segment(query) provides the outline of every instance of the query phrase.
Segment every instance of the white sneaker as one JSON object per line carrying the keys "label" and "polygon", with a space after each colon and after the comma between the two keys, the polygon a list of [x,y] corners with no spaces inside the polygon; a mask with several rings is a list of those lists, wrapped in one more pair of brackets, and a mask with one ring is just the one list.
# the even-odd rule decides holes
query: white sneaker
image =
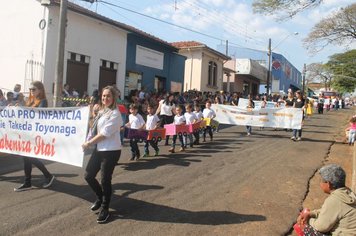
{"label": "white sneaker", "polygon": [[302,140],[301,137],[299,137],[295,140],[300,141]]}
{"label": "white sneaker", "polygon": [[297,137],[293,136],[289,139],[294,140],[296,140],[296,138]]}
{"label": "white sneaker", "polygon": [[52,175],[53,176],[47,179],[46,180],[42,186],[44,188],[49,188],[52,184],[55,179],[55,177],[56,176]]}

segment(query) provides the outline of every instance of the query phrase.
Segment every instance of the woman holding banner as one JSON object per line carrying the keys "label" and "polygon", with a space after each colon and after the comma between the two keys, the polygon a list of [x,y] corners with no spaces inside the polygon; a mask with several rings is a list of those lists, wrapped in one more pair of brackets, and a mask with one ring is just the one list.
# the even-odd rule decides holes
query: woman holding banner
{"label": "woman holding banner", "polygon": [[[107,86],[102,90],[101,107],[99,112],[95,119],[91,128],[91,134],[87,141],[82,146],[83,150],[87,150],[90,146],[95,145],[95,148],[90,158],[86,168],[85,179],[96,195],[97,199],[91,207],[92,212],[101,209],[98,215],[97,220],[98,223],[105,223],[109,217],[109,208],[112,192],[112,186],[111,182],[114,169],[120,157],[121,153],[120,128],[123,124],[120,112],[118,111],[116,102],[117,98],[117,90],[112,86]],[[96,176],[99,171],[101,171],[101,186],[97,180]]]}
{"label": "woman holding banner", "polygon": [[[304,113],[305,101],[302,95],[300,90],[299,90],[294,94],[296,94],[296,98],[295,98],[293,107],[296,108],[301,108],[303,112],[302,119],[302,123],[304,119]],[[301,141],[302,131],[302,129],[293,129],[293,137],[292,135],[291,140],[296,141]]]}
{"label": "woman holding banner", "polygon": [[[25,182],[18,187],[13,190],[17,192],[28,190],[32,188],[31,179],[32,165],[35,165],[44,175],[46,179],[42,186],[44,188],[49,188],[52,184],[55,178],[47,169],[41,161],[35,158],[25,157],[23,158],[24,162]],[[32,81],[30,89],[30,95],[28,100],[25,106],[32,107],[47,107],[48,103],[46,98],[44,86],[42,82],[38,81]]]}

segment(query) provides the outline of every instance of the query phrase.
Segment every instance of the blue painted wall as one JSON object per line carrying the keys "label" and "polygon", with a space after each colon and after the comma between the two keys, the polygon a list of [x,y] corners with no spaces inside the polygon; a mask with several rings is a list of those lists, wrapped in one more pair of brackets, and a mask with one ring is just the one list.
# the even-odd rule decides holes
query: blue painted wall
{"label": "blue painted wall", "polygon": [[[301,72],[290,63],[283,55],[275,53],[272,52],[272,66],[271,64],[272,76],[273,80],[279,80],[279,91],[282,90],[287,93],[288,90],[291,86],[294,92],[297,88],[302,89],[302,76]],[[274,92],[277,88],[273,88]]]}
{"label": "blue painted wall", "polygon": [[[182,84],[182,90],[184,83],[184,75],[185,57],[178,54],[174,48],[167,46],[159,42],[152,39],[143,37],[139,35],[133,33],[129,33],[127,39],[127,50],[126,67],[126,71],[141,73],[142,75],[142,84],[146,89],[146,91],[153,91],[154,87],[154,79],[156,76],[166,78],[166,84],[165,82],[166,91],[170,91],[171,81],[178,82]],[[138,45],[164,53],[164,57],[163,70],[158,69],[145,66],[141,65],[135,63],[136,59],[136,46]]]}
{"label": "blue painted wall", "polygon": [[[276,88],[271,84],[273,87],[271,91],[279,91],[283,90],[286,94],[291,84],[296,87],[300,89],[302,88],[302,77],[301,72],[292,65],[283,55],[272,52],[271,65],[272,74],[272,78],[279,80],[279,88]],[[267,68],[268,66],[268,56],[266,51],[263,51],[246,48],[240,48],[232,46],[229,46],[229,56],[236,58],[247,58],[258,61],[261,64]],[[279,61],[281,65],[279,69],[273,69],[273,61]],[[218,51],[225,53],[226,47],[225,45],[219,45],[217,48]],[[265,84],[264,83],[260,87],[260,93],[266,93]],[[286,73],[286,66],[290,68],[290,73]]]}

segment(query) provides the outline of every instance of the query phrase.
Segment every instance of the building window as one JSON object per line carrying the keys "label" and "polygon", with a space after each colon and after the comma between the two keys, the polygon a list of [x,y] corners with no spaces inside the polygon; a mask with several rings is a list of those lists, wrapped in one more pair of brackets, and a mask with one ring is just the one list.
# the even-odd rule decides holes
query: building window
{"label": "building window", "polygon": [[118,70],[118,63],[106,60],[101,59],[101,67],[102,67],[113,70]]}
{"label": "building window", "polygon": [[89,64],[90,60],[90,57],[85,55],[83,55],[76,53],[72,52],[68,52],[68,59],[72,61],[80,62],[82,63]]}
{"label": "building window", "polygon": [[208,71],[208,85],[213,86],[217,86],[217,64],[215,62],[211,61],[209,62]]}

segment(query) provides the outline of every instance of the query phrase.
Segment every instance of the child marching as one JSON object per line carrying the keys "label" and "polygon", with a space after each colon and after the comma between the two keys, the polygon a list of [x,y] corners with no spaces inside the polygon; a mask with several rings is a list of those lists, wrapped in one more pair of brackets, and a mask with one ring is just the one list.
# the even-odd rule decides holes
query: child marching
{"label": "child marching", "polygon": [[[187,125],[196,123],[197,122],[197,118],[195,114],[195,113],[192,112],[192,106],[191,104],[187,104],[185,107],[186,109],[186,113],[185,111],[184,115],[186,122]],[[185,139],[185,149],[187,146],[187,140],[189,137],[189,143],[190,147],[193,147],[193,136],[192,134],[188,134],[188,135]]]}
{"label": "child marching", "polygon": [[[211,108],[211,101],[207,100],[209,101],[206,101],[206,107],[203,111],[203,118],[207,118],[212,119],[216,117],[216,114],[214,110],[212,109]],[[213,135],[212,128],[210,124],[211,124],[211,121],[209,125],[206,126],[206,127],[203,134],[203,142],[206,142],[206,132],[208,131],[210,137],[210,141],[214,140],[213,139]]]}
{"label": "child marching", "polygon": [[[203,118],[203,112],[202,114],[200,106],[199,104],[195,104],[194,107],[194,113],[196,117],[197,121],[201,121]],[[199,145],[201,143],[199,142],[200,136],[200,132],[199,130],[195,132],[194,133],[195,140],[194,143],[195,145]]]}
{"label": "child marching", "polygon": [[[148,105],[147,110],[148,113],[147,117],[146,126],[146,130],[153,130],[158,128],[160,123],[159,124],[160,120],[159,117],[154,113],[154,109],[152,105]],[[154,157],[159,155],[158,140],[146,140],[145,142],[144,149],[144,153],[143,157],[148,157],[149,155],[149,145],[151,145],[155,151]]]}
{"label": "child marching", "polygon": [[[173,124],[177,125],[181,125],[186,123],[186,121],[184,115],[182,115],[182,109],[181,105],[180,105],[176,107],[176,115],[174,116],[174,120]],[[173,153],[175,152],[175,148],[177,137],[178,135],[181,146],[181,149],[178,151],[183,151],[185,150],[184,146],[183,135],[181,135],[175,134],[177,135],[173,135],[173,138],[172,147],[173,148],[169,149],[169,152]]]}
{"label": "child marching", "polygon": [[[128,127],[132,129],[144,129],[145,125],[145,121],[144,120],[140,114],[138,114],[138,106],[134,104],[131,104],[129,108],[131,108],[129,110],[131,114],[129,116],[129,121],[126,125],[126,127]],[[130,144],[132,156],[130,159],[130,161],[137,160],[140,158],[140,152],[138,146],[138,139],[130,139]]]}

